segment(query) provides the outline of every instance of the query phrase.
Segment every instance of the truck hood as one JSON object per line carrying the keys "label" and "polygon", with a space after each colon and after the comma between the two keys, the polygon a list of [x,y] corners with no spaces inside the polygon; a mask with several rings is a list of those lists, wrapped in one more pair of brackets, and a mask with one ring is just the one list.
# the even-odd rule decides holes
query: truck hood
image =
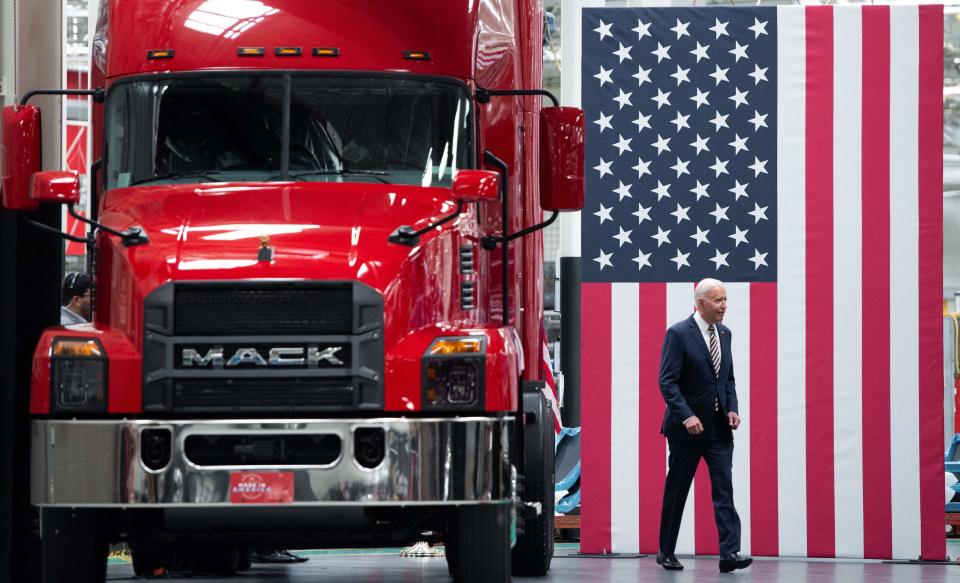
{"label": "truck hood", "polygon": [[[136,291],[144,295],[168,280],[293,279],[356,279],[384,293],[408,260],[418,254],[434,233],[423,236],[420,247],[388,243],[388,236],[400,225],[421,227],[455,209],[448,188],[360,183],[250,183],[246,184],[194,184],[115,189],[106,194],[101,221],[117,229],[140,226],[150,239],[147,244],[124,248],[116,237],[109,236],[115,262],[123,255],[135,281]],[[274,251],[272,262],[257,261],[262,237]]]}

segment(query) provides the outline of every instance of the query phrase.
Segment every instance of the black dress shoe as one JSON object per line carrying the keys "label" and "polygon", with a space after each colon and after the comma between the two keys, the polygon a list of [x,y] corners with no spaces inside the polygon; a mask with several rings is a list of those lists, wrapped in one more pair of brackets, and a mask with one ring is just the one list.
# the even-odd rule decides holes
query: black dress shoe
{"label": "black dress shoe", "polygon": [[304,556],[302,555],[298,555],[288,550],[281,550],[277,552],[291,558],[295,561],[299,563],[305,562],[309,561],[309,557]]}
{"label": "black dress shoe", "polygon": [[665,555],[665,554],[661,552],[657,554],[656,562],[667,570],[677,571],[685,569],[683,566],[678,560],[674,554]]}
{"label": "black dress shoe", "polygon": [[746,568],[752,564],[753,559],[747,556],[742,556],[738,554],[730,556],[722,557],[719,562],[719,569],[721,572],[728,573],[738,569],[742,569]]}
{"label": "black dress shoe", "polygon": [[252,562],[256,563],[279,564],[290,564],[298,562],[298,559],[286,551],[280,550],[258,550],[253,553]]}

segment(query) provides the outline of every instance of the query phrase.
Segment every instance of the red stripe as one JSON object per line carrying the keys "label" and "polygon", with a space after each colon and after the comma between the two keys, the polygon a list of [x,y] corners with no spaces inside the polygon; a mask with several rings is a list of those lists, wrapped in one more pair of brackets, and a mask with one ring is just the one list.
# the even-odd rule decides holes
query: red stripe
{"label": "red stripe", "polygon": [[[891,63],[890,11],[888,6],[866,6],[862,10],[862,117],[862,282],[886,282],[890,280],[890,246],[882,243],[890,240],[890,70]],[[862,303],[862,401],[864,558],[888,559],[892,556],[890,406],[890,339],[888,315],[890,311],[890,294],[888,285],[880,285],[871,290],[869,301]]]}
{"label": "red stripe", "polygon": [[777,408],[777,291],[776,283],[751,283],[750,288],[750,442],[750,508],[751,524],[743,527],[751,529],[751,553],[760,556],[777,556],[779,552],[778,537],[778,457]]}
{"label": "red stripe", "polygon": [[581,385],[585,397],[582,401],[582,422],[584,429],[581,441],[581,490],[581,553],[606,553],[611,551],[611,358],[612,353],[611,338],[612,305],[611,284],[601,283],[583,283],[581,289],[582,336],[590,341],[584,342],[581,349],[582,366]]}
{"label": "red stripe", "polygon": [[833,255],[833,10],[830,6],[806,7],[806,150],[805,154],[807,243],[806,256],[806,410],[807,553],[813,557],[833,557],[835,553],[833,376],[833,267],[830,259]]}
{"label": "red stripe", "polygon": [[942,343],[942,247],[943,233],[942,218],[943,38],[943,7],[931,5],[919,7],[919,31],[920,49],[918,165],[919,175],[919,374],[920,430],[919,449],[920,469],[921,559],[938,560],[945,558],[943,478],[942,437],[943,426],[942,385],[943,348]]}
{"label": "red stripe", "polygon": [[663,419],[664,402],[659,389],[659,369],[662,333],[667,328],[666,315],[667,307],[666,284],[639,284],[639,287],[639,444],[639,544],[641,553],[656,553],[659,549],[659,530],[666,466],[666,443],[659,431]]}

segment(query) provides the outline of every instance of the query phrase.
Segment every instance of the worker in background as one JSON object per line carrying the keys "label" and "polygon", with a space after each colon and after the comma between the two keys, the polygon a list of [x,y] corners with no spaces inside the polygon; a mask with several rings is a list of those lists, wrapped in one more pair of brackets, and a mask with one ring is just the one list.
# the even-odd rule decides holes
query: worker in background
{"label": "worker in background", "polygon": [[84,273],[70,272],[65,277],[62,287],[62,303],[60,321],[60,325],[66,325],[87,323],[91,316],[91,286],[92,282],[90,276]]}

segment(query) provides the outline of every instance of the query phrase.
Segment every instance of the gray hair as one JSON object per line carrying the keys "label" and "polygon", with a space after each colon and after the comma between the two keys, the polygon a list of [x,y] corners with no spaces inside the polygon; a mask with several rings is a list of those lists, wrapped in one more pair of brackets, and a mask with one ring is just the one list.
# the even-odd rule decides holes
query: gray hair
{"label": "gray hair", "polygon": [[719,280],[712,278],[705,278],[698,283],[695,289],[695,303],[699,303],[699,300],[704,299],[710,291],[717,287],[725,285]]}

